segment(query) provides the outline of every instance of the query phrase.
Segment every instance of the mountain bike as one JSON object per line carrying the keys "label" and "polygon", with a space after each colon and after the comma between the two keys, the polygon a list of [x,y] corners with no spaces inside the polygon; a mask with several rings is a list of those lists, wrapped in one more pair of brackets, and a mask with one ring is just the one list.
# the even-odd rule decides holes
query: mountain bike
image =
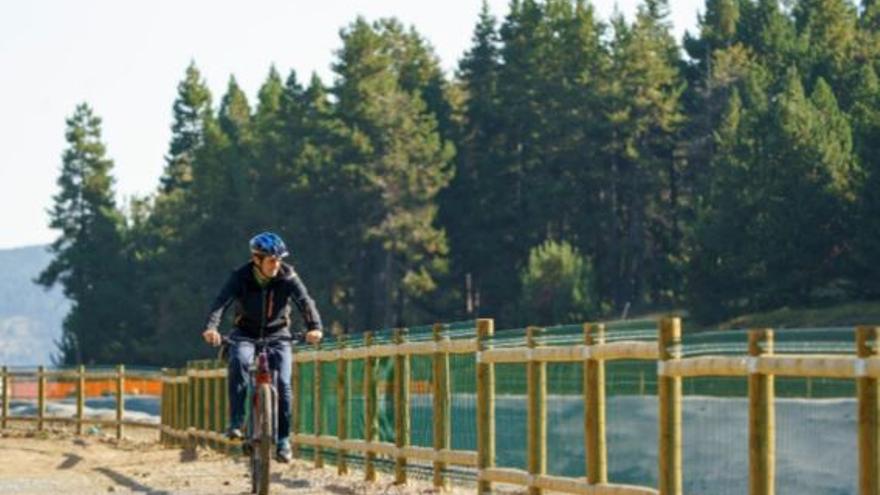
{"label": "mountain bike", "polygon": [[246,430],[242,445],[243,454],[249,455],[252,487],[251,493],[265,495],[269,494],[269,480],[271,459],[276,440],[278,412],[278,403],[276,383],[278,370],[270,370],[268,348],[270,343],[281,341],[294,341],[294,337],[282,336],[256,339],[243,336],[236,336],[232,338],[225,336],[222,343],[226,346],[239,341],[254,343],[254,357],[249,367],[246,397],[245,422]]}

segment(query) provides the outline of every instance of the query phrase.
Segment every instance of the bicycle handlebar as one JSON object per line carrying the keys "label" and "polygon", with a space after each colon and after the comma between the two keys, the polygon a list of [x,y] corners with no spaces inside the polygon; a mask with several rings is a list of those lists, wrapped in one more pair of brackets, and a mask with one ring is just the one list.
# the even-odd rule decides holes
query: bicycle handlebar
{"label": "bicycle handlebar", "polygon": [[228,335],[224,335],[222,338],[222,342],[227,344],[239,341],[244,341],[259,344],[280,341],[294,341],[298,340],[296,337],[287,335],[275,336],[265,336],[260,338],[256,338],[240,335],[233,338]]}

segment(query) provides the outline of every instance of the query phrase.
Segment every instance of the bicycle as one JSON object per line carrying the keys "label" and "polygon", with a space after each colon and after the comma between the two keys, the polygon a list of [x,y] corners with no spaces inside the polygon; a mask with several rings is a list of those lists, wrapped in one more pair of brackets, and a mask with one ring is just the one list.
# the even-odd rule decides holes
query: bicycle
{"label": "bicycle", "polygon": [[282,341],[296,341],[294,337],[287,336],[252,338],[238,335],[233,338],[223,336],[224,348],[235,342],[242,341],[254,343],[254,358],[249,367],[246,397],[245,422],[246,430],[242,445],[243,454],[250,456],[252,494],[267,495],[269,491],[269,478],[272,453],[275,445],[277,431],[278,403],[276,383],[278,370],[270,370],[269,364],[268,347],[270,343]]}

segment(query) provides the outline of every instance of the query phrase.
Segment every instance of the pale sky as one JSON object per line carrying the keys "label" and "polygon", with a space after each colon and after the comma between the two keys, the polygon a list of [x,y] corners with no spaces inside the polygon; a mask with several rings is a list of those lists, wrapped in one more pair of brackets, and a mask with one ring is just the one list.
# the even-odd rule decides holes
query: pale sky
{"label": "pale sky", "polygon": [[[133,2],[115,0],[35,1],[3,1],[0,8],[0,192],[0,249],[51,242],[58,233],[49,229],[47,211],[56,192],[64,141],[65,120],[80,102],[88,102],[103,121],[103,138],[114,163],[115,188],[120,204],[133,195],[148,195],[156,189],[168,146],[176,88],[191,60],[195,60],[218,104],[232,73],[253,102],[273,62],[284,78],[294,68],[303,82],[316,71],[326,83],[332,82],[330,65],[340,44],[338,32],[361,14],[369,20],[393,16],[414,27],[432,44],[448,74],[469,47],[481,0],[339,0],[299,1],[160,0]],[[685,29],[693,31],[703,0],[670,0],[675,36],[680,40]],[[507,12],[508,0],[489,0],[490,9],[500,21]],[[593,2],[603,20],[615,10],[615,2],[598,0]],[[628,18],[635,10],[638,0],[619,0],[616,5]]]}

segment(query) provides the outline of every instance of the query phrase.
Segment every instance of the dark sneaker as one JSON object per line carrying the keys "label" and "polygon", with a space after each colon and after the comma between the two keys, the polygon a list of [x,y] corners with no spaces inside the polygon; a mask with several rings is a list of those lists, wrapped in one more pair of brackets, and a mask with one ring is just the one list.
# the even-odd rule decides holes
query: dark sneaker
{"label": "dark sneaker", "polygon": [[230,428],[227,432],[226,434],[227,438],[231,439],[232,440],[239,440],[243,438],[244,436],[240,428]]}
{"label": "dark sneaker", "polygon": [[287,463],[291,462],[292,458],[292,451],[290,446],[289,441],[280,441],[276,453],[276,461],[283,463]]}

